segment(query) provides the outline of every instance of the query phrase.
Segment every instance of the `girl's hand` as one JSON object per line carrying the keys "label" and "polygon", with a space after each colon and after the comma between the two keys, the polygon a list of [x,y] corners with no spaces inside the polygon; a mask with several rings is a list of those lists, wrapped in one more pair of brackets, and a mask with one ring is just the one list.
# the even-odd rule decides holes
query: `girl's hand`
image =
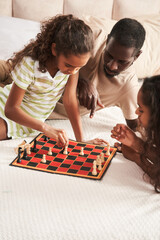
{"label": "girl's hand", "polygon": [[122,144],[118,142],[115,142],[114,145],[115,148],[117,148],[117,151],[121,153],[122,151]]}
{"label": "girl's hand", "polygon": [[68,145],[69,140],[66,133],[63,129],[56,129],[44,123],[43,131],[46,136],[52,138],[54,138],[56,141],[58,146],[63,147]]}
{"label": "girl's hand", "polygon": [[131,161],[135,162],[139,165],[138,163],[137,163],[140,157],[140,155],[133,150],[133,149],[122,144],[122,152],[123,156]]}
{"label": "girl's hand", "polygon": [[95,139],[86,141],[86,143],[88,143],[98,145],[107,145],[108,143],[108,142],[102,139],[96,138]]}
{"label": "girl's hand", "polygon": [[134,145],[137,138],[137,137],[133,131],[127,126],[123,124],[118,124],[112,129],[111,134],[112,132],[111,137],[114,138],[119,141],[125,145],[129,147],[132,147]]}

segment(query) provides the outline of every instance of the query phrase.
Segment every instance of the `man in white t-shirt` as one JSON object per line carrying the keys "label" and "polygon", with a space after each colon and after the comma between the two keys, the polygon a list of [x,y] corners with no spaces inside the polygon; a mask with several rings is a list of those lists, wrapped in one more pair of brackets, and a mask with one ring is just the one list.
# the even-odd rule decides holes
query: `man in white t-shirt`
{"label": "man in white t-shirt", "polygon": [[[136,76],[133,63],[138,58],[141,53],[141,48],[143,45],[145,38],[145,31],[142,25],[136,20],[128,18],[125,18],[118,21],[113,27],[109,35],[107,36],[106,32],[101,29],[94,31],[95,39],[95,45],[93,54],[86,65],[80,71],[80,75],[78,87],[78,93],[80,104],[80,109],[81,115],[83,115],[90,112],[90,117],[92,118],[96,110],[103,108],[101,107],[117,106],[121,108],[124,116],[129,127],[133,129],[137,126],[137,116],[135,113],[137,106],[137,94],[140,87],[137,76]],[[55,112],[61,117],[66,115],[62,103],[59,101],[52,116],[54,117]]]}

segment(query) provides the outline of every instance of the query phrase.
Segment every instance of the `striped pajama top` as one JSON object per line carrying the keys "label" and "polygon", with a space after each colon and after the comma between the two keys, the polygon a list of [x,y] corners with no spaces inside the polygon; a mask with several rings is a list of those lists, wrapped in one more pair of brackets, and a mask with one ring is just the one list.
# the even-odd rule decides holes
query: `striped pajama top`
{"label": "striped pajama top", "polygon": [[[16,85],[21,88],[25,90],[24,97],[20,106],[22,110],[34,118],[40,120],[44,122],[48,117],[54,109],[57,102],[61,97],[68,79],[69,75],[64,74],[58,71],[53,79],[47,70],[47,72],[43,73],[38,70],[39,62],[33,60],[29,57],[24,57],[20,64],[12,71],[11,76]],[[12,138],[32,136],[36,135],[38,133],[37,131],[18,124],[13,121],[9,120],[4,114],[4,109],[6,101],[11,89],[12,85],[11,83],[3,88],[0,87],[0,117],[4,119],[7,123],[8,131],[7,136]]]}

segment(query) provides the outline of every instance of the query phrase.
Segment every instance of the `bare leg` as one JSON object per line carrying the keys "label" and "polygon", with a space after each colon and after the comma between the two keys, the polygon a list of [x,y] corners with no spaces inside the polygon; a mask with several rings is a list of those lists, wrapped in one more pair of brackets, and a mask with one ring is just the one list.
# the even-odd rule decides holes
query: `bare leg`
{"label": "bare leg", "polygon": [[7,123],[5,122],[6,121],[1,118],[0,119],[0,140],[4,140],[9,139],[7,136]]}
{"label": "bare leg", "polygon": [[11,83],[12,81],[12,80],[10,76],[10,71],[11,67],[10,64],[3,60],[0,60],[0,86],[3,87],[6,85]]}

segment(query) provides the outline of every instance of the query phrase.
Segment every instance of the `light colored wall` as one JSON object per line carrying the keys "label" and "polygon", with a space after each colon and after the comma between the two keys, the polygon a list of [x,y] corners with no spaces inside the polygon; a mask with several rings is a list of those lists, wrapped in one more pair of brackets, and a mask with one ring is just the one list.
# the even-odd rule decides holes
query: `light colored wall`
{"label": "light colored wall", "polygon": [[54,16],[58,14],[63,14],[61,13],[67,14],[71,13],[79,17],[83,15],[90,15],[103,18],[106,17],[117,20],[124,17],[133,17],[142,15],[153,14],[160,14],[160,0],[0,0],[0,15],[12,16],[14,17],[28,19],[38,21],[42,20],[46,18]]}

